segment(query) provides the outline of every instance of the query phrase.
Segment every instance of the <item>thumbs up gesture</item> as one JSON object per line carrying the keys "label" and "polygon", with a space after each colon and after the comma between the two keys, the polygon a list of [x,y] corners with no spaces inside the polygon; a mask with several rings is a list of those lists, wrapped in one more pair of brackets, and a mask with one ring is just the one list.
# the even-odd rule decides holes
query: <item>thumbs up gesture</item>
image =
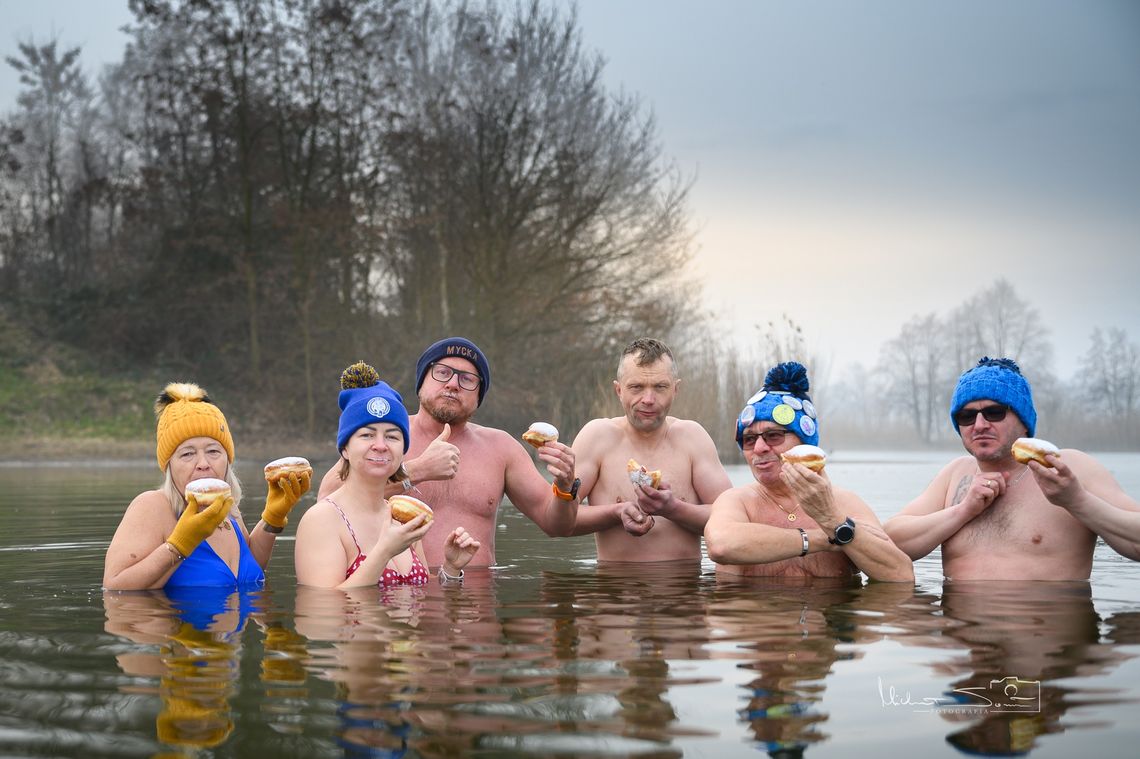
{"label": "thumbs up gesture", "polygon": [[459,466],[460,451],[455,445],[449,442],[451,431],[450,424],[445,424],[442,431],[417,458],[406,463],[405,468],[413,482],[418,482],[432,480],[445,480],[452,479],[457,473]]}

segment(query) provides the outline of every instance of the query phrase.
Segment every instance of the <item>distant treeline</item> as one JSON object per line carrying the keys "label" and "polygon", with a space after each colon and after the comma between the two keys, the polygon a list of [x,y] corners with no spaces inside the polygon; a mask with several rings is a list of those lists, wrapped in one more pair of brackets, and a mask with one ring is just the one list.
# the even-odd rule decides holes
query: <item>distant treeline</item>
{"label": "distant treeline", "polygon": [[1046,427],[1118,446],[1137,446],[1137,348],[1120,329],[1095,335],[1076,397],[1050,374],[1047,335],[1006,282],[943,319],[932,315],[907,323],[874,367],[858,367],[832,382],[826,358],[813,354],[791,316],[757,329],[755,347],[743,352],[721,338],[692,283],[687,181],[665,155],[649,112],[634,97],[605,91],[600,57],[585,51],[575,17],[539,3],[430,4],[397,0],[131,0],[134,21],[122,60],[91,83],[81,70],[79,49],[28,40],[6,61],[20,72],[23,88],[15,108],[0,123],[0,320],[46,349],[8,362],[8,369],[33,382],[57,381],[43,366],[53,344],[81,350],[89,372],[143,383],[182,379],[202,383],[253,431],[315,438],[335,426],[337,380],[342,367],[360,359],[372,362],[414,410],[414,363],[422,348],[440,337],[459,333],[476,341],[492,360],[493,386],[477,420],[515,431],[543,418],[572,433],[591,417],[621,413],[609,389],[621,348],[638,335],[664,338],[675,349],[684,382],[676,412],[702,421],[731,459],[733,418],[773,362],[796,357],[811,369],[825,438],[838,445],[939,444],[949,439],[945,408],[956,375],[985,353],[1019,358],[1038,393]]}

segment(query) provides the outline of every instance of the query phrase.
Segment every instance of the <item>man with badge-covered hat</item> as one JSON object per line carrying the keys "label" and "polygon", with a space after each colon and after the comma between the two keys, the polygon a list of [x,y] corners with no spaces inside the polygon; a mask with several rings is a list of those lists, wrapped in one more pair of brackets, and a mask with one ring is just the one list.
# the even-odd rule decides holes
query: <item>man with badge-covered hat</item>
{"label": "man with badge-covered hat", "polygon": [[763,388],[750,398],[736,421],[736,440],[756,482],[724,492],[714,503],[705,531],[706,546],[719,574],[743,576],[854,577],[861,572],[871,580],[913,582],[913,567],[909,558],[888,539],[872,509],[853,492],[833,487],[825,471],[823,450],[818,449],[819,432],[816,412],[808,394],[809,384],[806,369],[797,362],[781,363],[768,372]]}
{"label": "man with badge-covered hat", "polygon": [[[467,567],[486,567],[495,564],[495,530],[498,508],[504,496],[549,536],[568,536],[575,525],[578,503],[575,481],[574,455],[570,447],[554,440],[538,448],[537,455],[554,478],[551,485],[536,469],[528,452],[516,438],[504,431],[476,424],[470,420],[491,386],[491,371],[485,355],[471,340],[451,336],[430,345],[417,360],[417,392],[420,408],[410,419],[410,447],[403,467],[408,476],[402,483],[391,485],[389,495],[406,491],[433,507],[436,526],[423,540],[428,565],[441,566],[443,559],[442,539],[461,524],[482,546]],[[339,487],[339,461],[323,478],[318,499]]]}

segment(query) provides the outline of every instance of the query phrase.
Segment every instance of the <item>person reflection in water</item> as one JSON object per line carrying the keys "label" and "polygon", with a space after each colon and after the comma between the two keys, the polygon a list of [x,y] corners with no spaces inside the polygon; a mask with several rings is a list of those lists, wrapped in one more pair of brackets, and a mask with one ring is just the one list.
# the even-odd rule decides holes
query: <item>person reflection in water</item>
{"label": "person reflection in water", "polygon": [[115,659],[123,672],[131,677],[154,679],[155,686],[122,686],[130,692],[157,696],[161,704],[155,720],[156,737],[160,743],[183,750],[217,747],[225,742],[234,729],[230,700],[236,692],[240,669],[241,636],[258,597],[252,593],[219,588],[181,588],[131,594],[104,592],[105,630],[140,646],[138,650],[118,654]]}
{"label": "person reflection in water", "polygon": [[[137,590],[170,587],[218,586],[231,588],[261,586],[277,538],[289,512],[310,486],[310,475],[288,474],[270,487],[260,521],[251,534],[247,531],[239,507],[243,491],[234,469],[235,446],[227,420],[201,387],[192,384],[170,383],[155,402],[157,465],[166,477],[160,488],[139,494],[127,508],[106,552],[103,585],[108,590]],[[229,493],[201,508],[194,494],[185,495],[188,483],[209,478],[220,480],[229,486]]]}
{"label": "person reflection in water", "polygon": [[336,590],[302,585],[297,588],[295,621],[298,637],[308,654],[302,657],[309,677],[335,685],[338,744],[348,756],[400,756],[409,751],[415,755],[464,756],[478,751],[485,736],[508,732],[518,727],[514,720],[453,708],[457,704],[476,704],[487,700],[490,692],[504,693],[516,685],[502,679],[503,665],[519,655],[505,644],[494,584],[478,584],[457,592],[457,587],[432,584],[426,588],[394,587],[386,600],[363,588]]}
{"label": "person reflection in water", "polygon": [[1026,754],[1039,745],[1041,736],[1077,728],[1063,720],[1068,709],[1104,695],[1083,694],[1076,679],[1102,674],[1122,661],[1120,648],[1100,641],[1099,619],[1092,602],[1090,586],[1084,582],[1037,583],[1033,582],[945,582],[941,604],[946,623],[942,636],[966,647],[964,656],[939,661],[934,667],[954,678],[940,711],[944,719],[958,726],[947,735],[946,742],[969,755],[1005,756]]}
{"label": "person reflection in water", "polygon": [[760,749],[775,757],[801,757],[809,747],[828,741],[832,737],[824,730],[830,715],[821,708],[829,676],[844,660],[861,658],[872,643],[885,638],[884,628],[909,627],[908,618],[929,615],[930,600],[916,596],[913,585],[898,583],[875,583],[863,588],[845,579],[816,580],[809,585],[781,578],[719,583],[708,605],[707,625],[718,645],[712,657],[738,660],[738,671],[749,673],[747,680],[739,684],[745,691],[745,707],[737,712]]}
{"label": "person reflection in water", "polygon": [[736,438],[756,482],[724,492],[715,502],[704,532],[709,555],[721,575],[824,577],[855,577],[860,571],[872,580],[914,583],[913,562],[888,538],[871,508],[853,492],[833,487],[826,471],[816,472],[799,463],[784,462],[781,455],[800,444],[818,445],[819,435],[815,409],[808,395],[809,383],[805,367],[793,361],[776,365],[766,376],[764,387],[750,398],[736,422]]}

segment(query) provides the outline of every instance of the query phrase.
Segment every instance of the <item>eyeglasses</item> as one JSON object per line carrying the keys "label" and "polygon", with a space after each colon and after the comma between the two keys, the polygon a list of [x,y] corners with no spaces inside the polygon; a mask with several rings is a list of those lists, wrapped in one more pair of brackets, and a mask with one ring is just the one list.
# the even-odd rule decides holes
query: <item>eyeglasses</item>
{"label": "eyeglasses", "polygon": [[977,415],[980,413],[987,422],[995,423],[1004,420],[1010,408],[1004,405],[992,405],[977,409],[964,409],[958,412],[954,416],[954,421],[960,427],[971,426],[975,424]]}
{"label": "eyeglasses", "polygon": [[782,444],[789,433],[789,431],[782,429],[769,429],[758,433],[745,433],[742,437],[742,443],[744,448],[750,448],[754,446],[758,438],[762,438],[766,445],[773,448]]}
{"label": "eyeglasses", "polygon": [[448,383],[454,375],[458,377],[458,384],[461,389],[472,391],[477,390],[480,384],[480,378],[478,374],[455,369],[447,365],[440,363],[435,363],[431,365],[431,376],[436,380],[442,383]]}

